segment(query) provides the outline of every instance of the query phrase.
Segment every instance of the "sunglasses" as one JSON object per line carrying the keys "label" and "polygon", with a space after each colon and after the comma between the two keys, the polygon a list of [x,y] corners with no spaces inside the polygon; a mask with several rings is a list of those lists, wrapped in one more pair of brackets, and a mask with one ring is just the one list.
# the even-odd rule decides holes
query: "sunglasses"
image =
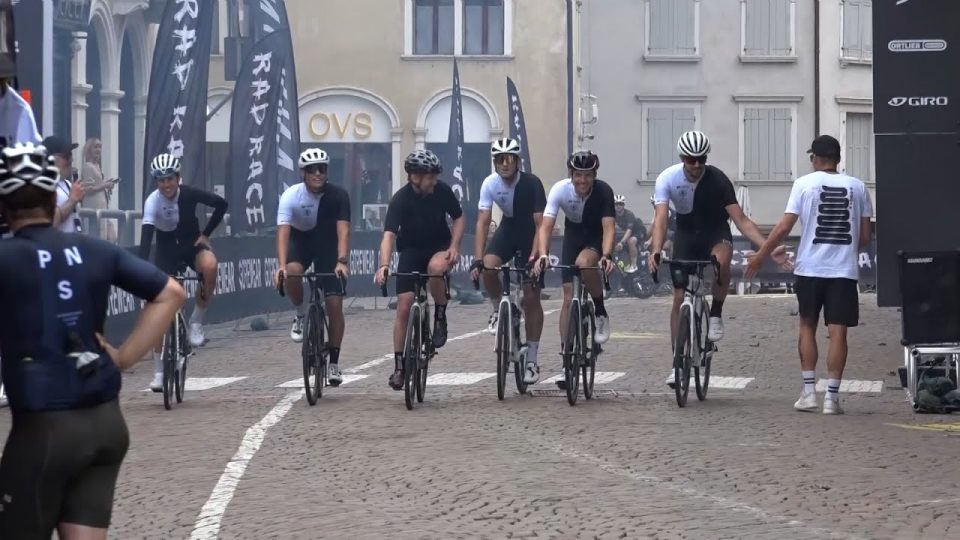
{"label": "sunglasses", "polygon": [[307,173],[310,174],[326,173],[327,169],[327,165],[323,164],[314,164],[306,166],[303,170]]}
{"label": "sunglasses", "polygon": [[494,157],[494,163],[499,165],[512,164],[516,162],[517,156],[510,154],[500,154]]}
{"label": "sunglasses", "polygon": [[680,159],[686,164],[692,165],[697,163],[702,164],[706,163],[707,159],[706,156],[693,157],[691,156],[684,156]]}

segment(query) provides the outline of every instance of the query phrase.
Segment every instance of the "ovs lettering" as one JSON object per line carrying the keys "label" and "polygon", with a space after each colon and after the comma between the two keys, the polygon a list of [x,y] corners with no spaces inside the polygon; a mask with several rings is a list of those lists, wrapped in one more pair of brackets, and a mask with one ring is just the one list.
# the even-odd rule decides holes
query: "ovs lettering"
{"label": "ovs lettering", "polygon": [[333,128],[334,134],[337,139],[342,140],[346,138],[352,127],[353,138],[360,140],[366,140],[372,136],[372,117],[367,113],[362,112],[358,113],[351,112],[342,117],[341,113],[327,113],[321,112],[313,115],[309,122],[309,128],[313,136],[320,139],[326,139]]}

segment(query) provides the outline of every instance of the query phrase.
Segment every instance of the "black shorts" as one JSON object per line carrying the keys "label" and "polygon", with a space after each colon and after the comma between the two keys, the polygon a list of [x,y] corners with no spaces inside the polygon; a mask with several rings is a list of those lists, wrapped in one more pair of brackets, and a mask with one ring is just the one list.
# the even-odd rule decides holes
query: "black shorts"
{"label": "black shorts", "polygon": [[[595,251],[598,255],[602,255],[602,231],[592,232],[582,228],[568,226],[565,230],[562,246],[560,262],[561,265],[574,265],[578,256],[585,249],[589,249]],[[562,269],[562,284],[571,283],[573,280],[574,271],[567,269]]]}
{"label": "black shorts", "polygon": [[156,252],[156,260],[155,265],[162,271],[171,276],[184,271],[188,267],[197,272],[196,263],[196,256],[203,251],[211,249],[205,246],[195,246],[191,244],[167,244],[162,247],[158,245]]}
{"label": "black shorts", "polygon": [[14,413],[11,430],[0,461],[0,493],[5,495],[0,512],[0,538],[50,539],[58,523],[69,523],[98,528],[109,528],[115,488],[119,471],[129,445],[129,435],[117,399],[93,407],[59,411]]}
{"label": "black shorts", "polygon": [[691,232],[678,230],[673,239],[673,247],[672,258],[683,260],[710,260],[713,249],[717,244],[726,243],[732,246],[732,235],[729,224],[725,224],[711,231],[701,231]]}
{"label": "black shorts", "polygon": [[798,301],[800,317],[807,319],[818,319],[822,307],[825,325],[835,324],[850,327],[858,326],[859,318],[859,297],[858,282],[852,279],[842,278],[825,278],[802,276],[797,275],[795,279],[795,289]]}
{"label": "black shorts", "polygon": [[[429,248],[409,247],[400,251],[399,254],[396,273],[406,273],[419,272],[425,274],[427,273],[430,261],[435,254],[449,248],[445,247]],[[415,292],[416,288],[416,282],[414,278],[409,276],[398,276],[396,279],[396,295]]]}
{"label": "black shorts", "polygon": [[[305,273],[312,264],[314,273],[333,273],[337,264],[337,245],[319,240],[308,232],[303,232],[292,228],[289,240],[287,262],[295,262],[303,266]],[[342,287],[340,280],[333,276],[317,279],[326,296],[345,296],[345,279]]]}
{"label": "black shorts", "polygon": [[510,222],[505,220],[497,230],[487,244],[485,255],[496,255],[503,264],[511,264],[519,251],[519,264],[526,265],[528,261],[536,232],[534,225],[526,226]]}

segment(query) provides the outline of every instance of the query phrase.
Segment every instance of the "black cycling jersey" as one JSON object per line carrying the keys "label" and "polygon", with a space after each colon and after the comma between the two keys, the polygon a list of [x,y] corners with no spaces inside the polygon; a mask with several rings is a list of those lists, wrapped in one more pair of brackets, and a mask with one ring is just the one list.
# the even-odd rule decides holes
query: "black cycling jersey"
{"label": "black cycling jersey", "polygon": [[174,199],[168,199],[155,189],[144,203],[143,219],[141,234],[140,256],[146,259],[149,255],[154,231],[156,230],[158,251],[180,252],[194,244],[201,233],[196,213],[197,204],[203,204],[215,209],[203,231],[203,235],[209,236],[221,222],[226,212],[228,204],[224,197],[181,184]]}
{"label": "black cycling jersey", "polygon": [[565,216],[565,230],[584,230],[589,238],[602,238],[602,218],[615,218],[614,193],[610,185],[599,179],[595,180],[591,191],[584,200],[576,194],[572,181],[568,178],[559,182],[552,187],[548,197],[544,215],[548,217],[556,218],[561,209]]}
{"label": "black cycling jersey", "polygon": [[546,196],[542,182],[537,176],[524,172],[518,172],[519,177],[513,182],[509,183],[496,173],[490,175],[482,182],[478,210],[491,210],[495,203],[501,210],[502,214],[500,226],[506,226],[521,225],[523,230],[534,227],[533,214],[543,213],[546,203]]}
{"label": "black cycling jersey", "polygon": [[725,207],[737,203],[735,190],[731,181],[721,170],[711,165],[707,165],[702,177],[694,184],[686,179],[682,164],[677,164],[665,170],[656,180],[655,199],[657,203],[671,202],[676,210],[677,230],[680,232],[709,234],[715,231],[729,228],[729,215]]}
{"label": "black cycling jersey", "polygon": [[460,204],[452,190],[445,182],[438,181],[432,193],[427,195],[419,194],[415,191],[413,185],[409,183],[396,192],[391,199],[387,211],[384,230],[397,234],[397,252],[411,248],[440,251],[448,248],[452,237],[446,219],[448,215],[453,221],[464,215]]}

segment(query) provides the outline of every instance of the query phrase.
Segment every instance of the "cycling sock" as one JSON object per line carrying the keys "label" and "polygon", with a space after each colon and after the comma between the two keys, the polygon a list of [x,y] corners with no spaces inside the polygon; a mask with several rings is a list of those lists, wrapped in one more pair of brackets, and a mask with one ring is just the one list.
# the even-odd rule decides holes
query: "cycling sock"
{"label": "cycling sock", "polygon": [[297,306],[296,307],[296,311],[297,317],[301,317],[300,318],[304,317],[306,310],[306,302],[301,302],[301,304]]}
{"label": "cycling sock", "polygon": [[332,347],[329,349],[330,359],[329,363],[332,365],[337,365],[339,357],[340,351],[340,347]]}
{"label": "cycling sock", "polygon": [[402,369],[402,358],[403,354],[402,351],[395,351],[395,370],[399,370]]}
{"label": "cycling sock", "polygon": [[815,371],[811,370],[812,371],[802,371],[802,376],[804,381],[804,385],[803,392],[808,394],[815,392]]}
{"label": "cycling sock", "polygon": [[539,342],[528,342],[527,361],[536,365],[538,363],[537,358],[538,351],[539,347]]}
{"label": "cycling sock", "polygon": [[837,402],[839,398],[838,393],[840,385],[840,379],[828,379],[827,389],[827,393],[824,399],[831,399]]}
{"label": "cycling sock", "polygon": [[202,324],[204,315],[206,311],[206,307],[200,307],[198,303],[195,306],[190,318],[190,323],[195,323]]}
{"label": "cycling sock", "polygon": [[603,297],[593,297],[594,307],[595,305],[595,312],[597,316],[607,316],[607,313],[605,309]]}
{"label": "cycling sock", "polygon": [[722,317],[723,300],[714,299],[711,305],[710,313],[710,317]]}
{"label": "cycling sock", "polygon": [[153,357],[155,368],[155,373],[162,373],[163,371],[162,353],[154,351],[153,353]]}
{"label": "cycling sock", "polygon": [[442,305],[437,304],[439,305],[435,305],[435,318],[438,320],[445,318],[446,304]]}

